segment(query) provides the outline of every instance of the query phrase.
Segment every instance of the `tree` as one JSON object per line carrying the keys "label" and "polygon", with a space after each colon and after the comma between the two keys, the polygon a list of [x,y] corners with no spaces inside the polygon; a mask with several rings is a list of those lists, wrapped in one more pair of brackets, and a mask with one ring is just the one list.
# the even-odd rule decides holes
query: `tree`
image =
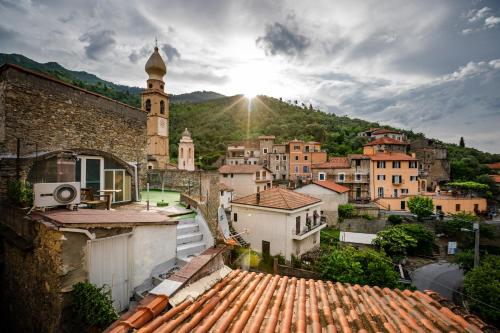
{"label": "tree", "polygon": [[353,217],[355,213],[354,211],[355,209],[353,205],[349,204],[342,204],[338,206],[338,211],[339,217],[340,219],[344,219]]}
{"label": "tree", "polygon": [[402,230],[415,239],[416,239],[417,243],[415,247],[408,248],[408,254],[413,255],[432,255],[433,248],[435,239],[435,233],[429,230],[421,224],[415,224],[405,224],[399,225],[393,228],[398,228]]}
{"label": "tree", "polygon": [[434,209],[434,205],[432,199],[428,197],[418,196],[414,196],[416,197],[411,197],[408,201],[408,207],[410,211],[414,214],[416,214],[418,219],[421,220],[421,219],[429,216],[433,214]]}
{"label": "tree", "polygon": [[488,256],[482,261],[481,265],[473,269],[465,275],[464,282],[464,292],[468,302],[472,311],[476,313],[486,321],[496,326],[500,325],[500,312],[498,308],[500,301],[500,256]]}
{"label": "tree", "polygon": [[404,258],[407,254],[408,249],[413,248],[417,246],[417,240],[413,237],[409,235],[406,231],[398,227],[394,227],[378,232],[376,237],[373,241],[374,245],[383,250],[391,257],[396,260]]}
{"label": "tree", "polygon": [[464,147],[465,147],[464,139],[462,136],[460,139],[459,146],[463,148]]}
{"label": "tree", "polygon": [[468,249],[468,250],[458,252],[455,256],[454,261],[457,265],[458,264],[461,269],[466,273],[473,269],[474,263],[474,254],[473,250]]}
{"label": "tree", "polygon": [[317,269],[325,280],[326,279],[346,283],[378,286],[383,287],[394,288],[398,286],[398,275],[395,271],[390,259],[384,254],[371,249],[358,250],[350,246],[340,249],[336,249],[320,258],[317,265]]}

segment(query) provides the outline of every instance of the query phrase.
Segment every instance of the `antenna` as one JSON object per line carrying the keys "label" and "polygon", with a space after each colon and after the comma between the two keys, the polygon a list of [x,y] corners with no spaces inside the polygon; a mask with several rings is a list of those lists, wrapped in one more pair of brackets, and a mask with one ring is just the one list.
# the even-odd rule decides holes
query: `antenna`
{"label": "antenna", "polygon": [[157,45],[157,36],[155,36],[155,48],[159,47]]}

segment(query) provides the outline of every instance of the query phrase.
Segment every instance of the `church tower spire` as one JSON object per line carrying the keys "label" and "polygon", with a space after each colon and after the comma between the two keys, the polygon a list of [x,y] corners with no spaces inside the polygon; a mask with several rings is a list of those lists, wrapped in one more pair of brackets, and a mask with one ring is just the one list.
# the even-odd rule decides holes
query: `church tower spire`
{"label": "church tower spire", "polygon": [[153,52],[146,63],[145,70],[148,75],[147,84],[147,88],[141,93],[142,109],[148,114],[147,123],[148,147],[148,168],[161,169],[165,169],[169,161],[169,99],[164,87],[165,83],[163,79],[167,72],[166,65],[158,51],[157,42],[155,39],[155,47]]}

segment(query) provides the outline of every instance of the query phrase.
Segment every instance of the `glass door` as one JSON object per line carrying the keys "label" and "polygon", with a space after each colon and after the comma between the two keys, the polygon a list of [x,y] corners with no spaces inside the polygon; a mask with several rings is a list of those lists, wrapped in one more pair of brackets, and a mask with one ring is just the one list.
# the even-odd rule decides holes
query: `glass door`
{"label": "glass door", "polygon": [[121,202],[125,200],[129,196],[128,193],[130,190],[130,186],[125,187],[125,170],[116,169],[114,170],[105,170],[105,190],[113,191],[112,194],[112,202]]}
{"label": "glass door", "polygon": [[79,156],[76,163],[76,169],[75,176],[76,180],[80,182],[82,188],[88,188],[92,190],[94,194],[99,194],[99,191],[102,190],[102,183],[104,175],[103,172],[104,163],[102,157],[86,156]]}

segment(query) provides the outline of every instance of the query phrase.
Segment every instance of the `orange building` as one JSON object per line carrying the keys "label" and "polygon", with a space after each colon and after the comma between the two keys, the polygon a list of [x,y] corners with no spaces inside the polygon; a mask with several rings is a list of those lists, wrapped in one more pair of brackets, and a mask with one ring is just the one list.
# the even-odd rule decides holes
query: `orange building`
{"label": "orange building", "polygon": [[321,146],[319,142],[306,142],[296,139],[289,142],[290,165],[289,172],[291,180],[312,180],[312,165],[315,164],[327,162],[327,154],[325,151],[321,151]]}

